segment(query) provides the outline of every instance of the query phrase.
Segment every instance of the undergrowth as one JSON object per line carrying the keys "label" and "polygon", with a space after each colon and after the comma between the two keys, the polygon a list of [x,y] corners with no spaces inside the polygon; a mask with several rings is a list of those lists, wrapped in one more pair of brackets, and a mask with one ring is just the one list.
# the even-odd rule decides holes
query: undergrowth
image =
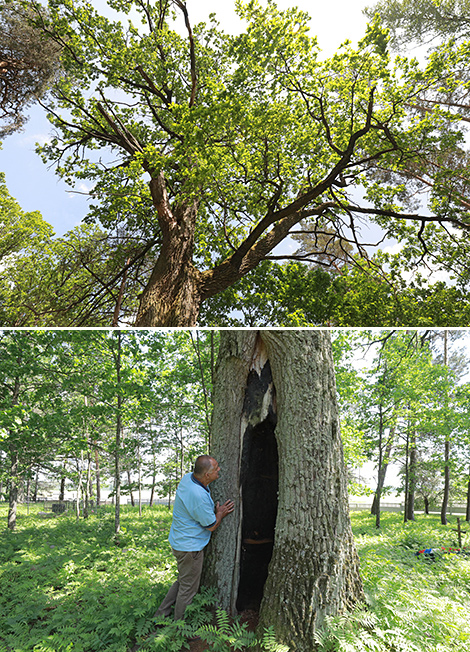
{"label": "undergrowth", "polygon": [[[356,544],[361,561],[361,568],[367,604],[359,606],[354,613],[327,619],[325,627],[315,636],[321,652],[467,652],[470,648],[470,630],[468,626],[468,615],[470,611],[470,557],[444,554],[434,562],[414,554],[422,548],[456,548],[458,544],[454,518],[447,526],[441,525],[439,517],[418,515],[416,521],[403,524],[400,514],[382,513],[381,528],[376,530],[373,517],[365,512],[358,512],[351,515]],[[467,546],[470,538],[467,533]]]}
{"label": "undergrowth", "polygon": [[[247,651],[256,647],[266,652],[288,652],[288,646],[276,643],[273,627],[265,631],[260,640],[243,624],[214,607],[214,592],[202,589],[187,612],[185,621],[174,622],[155,620],[154,613],[175,576],[175,564],[167,539],[172,514],[163,506],[145,509],[141,518],[133,508],[123,508],[122,532],[116,541],[113,533],[114,515],[106,509],[86,520],[77,521],[73,515],[43,521],[33,513],[20,515],[16,532],[0,532],[0,652],[128,652],[138,645],[143,652],[178,652],[188,650],[187,637],[199,634],[213,652]],[[351,514],[367,601],[353,613],[327,619],[324,627],[316,633],[318,652],[468,652],[470,645],[468,618],[470,611],[470,558],[444,554],[435,562],[416,557],[415,552],[423,548],[457,547],[455,525],[441,526],[437,517],[418,516],[418,521],[403,525],[400,515],[383,513],[381,530],[376,530],[373,517],[364,512]],[[0,517],[6,524],[6,507],[0,507]]]}

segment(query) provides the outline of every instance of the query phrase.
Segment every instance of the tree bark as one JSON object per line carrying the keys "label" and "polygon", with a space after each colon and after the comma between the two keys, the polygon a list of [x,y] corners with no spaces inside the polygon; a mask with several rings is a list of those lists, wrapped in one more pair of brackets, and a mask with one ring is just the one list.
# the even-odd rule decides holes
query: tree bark
{"label": "tree bark", "polygon": [[[447,525],[447,511],[450,493],[450,434],[448,430],[447,422],[444,425],[445,432],[444,453],[444,482],[443,497],[441,509],[441,524]],[[448,335],[446,330],[443,331],[444,345],[444,366],[448,367]],[[444,402],[447,413],[448,407],[448,398],[447,394],[444,398]]]}
{"label": "tree bark", "polygon": [[417,464],[416,431],[413,428],[410,437],[409,459],[408,478],[407,509],[407,520],[415,521],[415,516],[414,510],[415,504],[416,480]]}
{"label": "tree bark", "polygon": [[467,487],[466,506],[466,521],[470,523],[470,471],[469,471]]}
{"label": "tree bark", "polygon": [[426,496],[424,496],[424,510],[426,515],[429,515],[429,498]]}
{"label": "tree bark", "polygon": [[17,450],[12,446],[10,446],[10,485],[9,500],[8,523],[8,529],[13,531],[16,527],[17,515],[18,493],[18,486],[19,478],[18,474],[19,462],[19,458]]}
{"label": "tree bark", "polygon": [[96,495],[96,502],[97,508],[100,507],[101,501],[101,493],[100,470],[100,465],[98,449],[96,439],[93,443],[95,448],[94,455],[95,453],[95,473]]}
{"label": "tree bark", "polygon": [[162,243],[159,256],[148,282],[142,294],[135,324],[140,327],[159,326],[175,327],[196,325],[201,303],[201,273],[193,266],[194,240],[197,212],[197,203],[188,202],[175,207],[170,206],[164,175],[160,172],[153,177],[149,184],[154,206],[157,210],[159,224],[162,234]]}
{"label": "tree bark", "polygon": [[128,481],[129,491],[131,503],[131,506],[134,507],[135,505],[135,501],[132,489],[132,484],[131,475],[129,469],[127,469],[126,474],[127,472],[127,477]]}
{"label": "tree bark", "polygon": [[[316,649],[314,634],[326,617],[347,610],[364,597],[350,524],[347,495],[347,476],[342,454],[331,347],[328,334],[321,331],[222,331],[214,390],[213,453],[223,471],[213,490],[215,500],[235,499],[236,507],[214,536],[206,558],[203,583],[217,587],[219,605],[232,613],[249,608],[260,594],[260,630],[273,625],[277,641],[290,645],[291,652],[311,652]],[[260,577],[262,566],[268,577]]]}
{"label": "tree bark", "polygon": [[386,474],[393,446],[394,432],[394,427],[387,442],[385,452],[379,463],[379,467],[377,487],[374,496],[373,502],[371,508],[371,515],[377,515],[377,512],[380,511],[380,503],[382,492],[385,482]]}
{"label": "tree bark", "polygon": [[[18,444],[13,441],[12,434],[10,431],[10,443],[9,447],[10,457],[10,477],[9,500],[9,507],[7,521],[7,528],[13,531],[16,527],[17,517],[18,492],[19,476],[19,459]],[[18,377],[16,376],[12,395],[11,404],[13,406],[18,404],[20,392],[20,382]]]}
{"label": "tree bark", "polygon": [[115,491],[115,518],[114,531],[116,537],[120,532],[120,508],[121,486],[121,451],[122,429],[122,397],[120,389],[121,379],[121,332],[118,330],[117,339],[117,349],[115,353],[115,359],[116,377],[118,390],[117,395],[116,428],[114,457]]}

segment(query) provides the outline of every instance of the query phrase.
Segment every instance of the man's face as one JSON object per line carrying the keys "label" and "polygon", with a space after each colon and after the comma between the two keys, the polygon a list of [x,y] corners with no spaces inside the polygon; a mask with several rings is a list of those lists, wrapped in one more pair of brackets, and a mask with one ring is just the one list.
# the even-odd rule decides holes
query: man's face
{"label": "man's face", "polygon": [[208,481],[208,484],[213,481],[217,479],[218,479],[220,470],[220,468],[216,460],[213,460],[213,464],[211,470],[205,473]]}

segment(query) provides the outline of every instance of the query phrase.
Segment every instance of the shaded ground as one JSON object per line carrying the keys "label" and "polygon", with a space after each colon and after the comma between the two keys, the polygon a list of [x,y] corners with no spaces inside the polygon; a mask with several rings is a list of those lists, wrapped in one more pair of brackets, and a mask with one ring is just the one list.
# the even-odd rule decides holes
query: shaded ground
{"label": "shaded ground", "polygon": [[[251,632],[255,631],[257,627],[259,619],[259,612],[252,610],[245,610],[240,615],[240,624],[247,624],[247,630]],[[213,646],[209,643],[201,639],[197,640],[191,641],[184,649],[190,652],[203,652],[207,650],[213,649]],[[138,652],[143,646],[143,644],[137,645],[131,648],[131,652]],[[149,635],[149,639],[155,634],[157,634],[158,630]]]}

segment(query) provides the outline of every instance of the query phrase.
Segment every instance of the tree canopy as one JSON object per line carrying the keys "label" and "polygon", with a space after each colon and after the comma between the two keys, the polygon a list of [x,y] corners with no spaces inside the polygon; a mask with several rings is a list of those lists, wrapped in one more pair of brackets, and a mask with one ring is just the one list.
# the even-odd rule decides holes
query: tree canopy
{"label": "tree canopy", "polygon": [[394,43],[398,45],[403,45],[410,42],[421,43],[435,43],[439,39],[458,38],[467,40],[470,36],[470,18],[469,14],[470,4],[468,0],[379,0],[376,4],[369,7],[364,11],[370,19],[378,12],[383,22],[392,32]]}
{"label": "tree canopy", "polygon": [[[436,54],[424,67],[400,57],[393,63],[388,53],[386,33],[375,20],[356,48],[346,42],[331,59],[321,59],[315,38],[308,31],[308,15],[294,8],[279,12],[274,3],[236,2],[237,11],[247,22],[246,32],[233,36],[225,33],[215,21],[192,26],[186,4],[180,0],[149,4],[143,0],[111,0],[105,17],[84,1],[54,0],[46,13],[40,2],[27,3],[37,15],[33,24],[62,49],[61,64],[65,73],[53,87],[53,102],[45,102],[56,136],[40,150],[46,160],[54,162],[58,173],[70,183],[87,182],[93,202],[86,220],[119,235],[131,253],[107,276],[99,269],[98,294],[117,297],[128,275],[137,280],[126,289],[134,301],[140,296],[135,325],[191,325],[196,323],[202,303],[233,286],[264,261],[279,257],[276,248],[294,231],[314,232],[310,259],[322,266],[367,259],[371,225],[378,231],[376,246],[384,234],[408,242],[413,259],[429,255],[429,242],[449,240],[459,244],[468,228],[465,197],[467,173],[462,150],[464,129],[451,110],[429,104],[424,112],[415,99],[441,91],[443,76],[448,87],[459,87],[458,72],[467,59],[466,48],[456,46]],[[441,173],[429,180],[429,160]],[[183,18],[184,30],[176,29],[175,14]],[[415,198],[427,192],[429,208]],[[112,239],[108,255],[113,257]]]}

